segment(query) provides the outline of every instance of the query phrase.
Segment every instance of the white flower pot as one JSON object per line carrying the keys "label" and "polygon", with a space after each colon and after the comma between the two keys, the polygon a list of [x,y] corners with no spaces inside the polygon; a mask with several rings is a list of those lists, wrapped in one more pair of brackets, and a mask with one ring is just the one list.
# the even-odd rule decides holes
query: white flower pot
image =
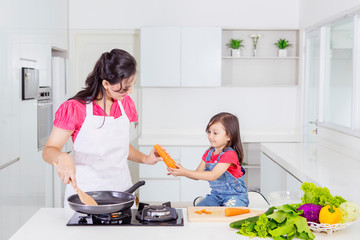
{"label": "white flower pot", "polygon": [[241,53],[240,49],[231,49],[231,56],[234,57],[240,57],[241,55]]}
{"label": "white flower pot", "polygon": [[279,57],[287,57],[287,49],[279,49],[278,54]]}

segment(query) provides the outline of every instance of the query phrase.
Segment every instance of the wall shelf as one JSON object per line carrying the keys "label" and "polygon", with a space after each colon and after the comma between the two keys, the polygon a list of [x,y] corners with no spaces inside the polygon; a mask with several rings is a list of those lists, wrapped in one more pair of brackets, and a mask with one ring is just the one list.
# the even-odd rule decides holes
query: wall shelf
{"label": "wall shelf", "polygon": [[[240,86],[257,87],[280,86],[294,86],[298,85],[299,62],[299,30],[280,29],[276,30],[242,29],[223,29],[222,34],[222,86]],[[226,46],[230,39],[243,39],[244,48],[241,50],[242,56],[238,57],[231,57],[231,50]],[[281,38],[286,38],[292,45],[288,50],[288,57],[278,57],[278,49],[273,45]],[[249,35],[261,33],[257,48],[257,56],[252,56],[253,44]]]}
{"label": "wall shelf", "polygon": [[260,169],[260,165],[258,164],[245,164],[247,165],[243,165],[242,164],[243,168],[248,169],[252,169],[250,168],[256,169]]}

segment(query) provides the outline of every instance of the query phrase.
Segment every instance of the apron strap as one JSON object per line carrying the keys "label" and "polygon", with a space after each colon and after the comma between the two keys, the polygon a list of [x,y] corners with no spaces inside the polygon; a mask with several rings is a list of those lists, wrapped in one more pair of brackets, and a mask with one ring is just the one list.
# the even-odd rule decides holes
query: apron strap
{"label": "apron strap", "polygon": [[122,104],[121,101],[118,101],[118,104],[120,108],[122,116],[125,116],[126,114]]}
{"label": "apron strap", "polygon": [[86,116],[92,116],[93,114],[93,102],[90,102],[86,104]]}

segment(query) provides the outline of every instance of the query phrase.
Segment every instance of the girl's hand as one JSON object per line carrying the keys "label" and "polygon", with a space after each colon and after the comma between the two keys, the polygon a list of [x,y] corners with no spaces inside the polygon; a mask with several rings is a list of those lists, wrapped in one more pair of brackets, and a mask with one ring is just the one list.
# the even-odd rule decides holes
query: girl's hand
{"label": "girl's hand", "polygon": [[179,163],[175,163],[176,167],[179,167],[177,168],[167,168],[168,172],[169,170],[169,175],[172,175],[176,177],[177,176],[185,176],[185,175],[188,170],[185,168]]}
{"label": "girl's hand", "polygon": [[155,148],[153,148],[150,153],[145,159],[144,163],[146,164],[153,165],[160,161],[163,161],[163,159],[155,154],[156,151]]}
{"label": "girl's hand", "polygon": [[77,185],[75,171],[75,166],[74,162],[72,158],[69,154],[63,152],[63,153],[59,155],[58,160],[58,161],[54,163],[55,168],[56,166],[58,177],[65,183],[63,184],[67,184],[71,183],[74,189],[77,191]]}

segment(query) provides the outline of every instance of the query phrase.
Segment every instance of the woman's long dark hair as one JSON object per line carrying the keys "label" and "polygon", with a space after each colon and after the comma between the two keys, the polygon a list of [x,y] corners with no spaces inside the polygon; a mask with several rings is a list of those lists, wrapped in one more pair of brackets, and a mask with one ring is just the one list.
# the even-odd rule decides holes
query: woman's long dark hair
{"label": "woman's long dark hair", "polygon": [[237,154],[240,165],[242,165],[243,161],[244,155],[241,139],[240,134],[240,130],[238,118],[234,115],[230,113],[225,112],[221,112],[212,117],[209,122],[206,128],[206,132],[208,132],[210,127],[214,124],[218,122],[222,124],[224,127],[227,135],[229,136],[230,140],[223,150],[224,150],[229,147],[233,148]]}
{"label": "woman's long dark hair", "polygon": [[[95,100],[99,100],[105,96],[105,90],[102,84],[102,80],[106,80],[112,85],[120,83],[120,91],[122,88],[122,81],[128,79],[136,73],[136,61],[132,55],[125,51],[120,49],[114,49],[109,52],[104,52],[96,63],[93,70],[87,77],[85,83],[86,85],[84,89],[78,92],[75,96],[69,99],[74,99],[79,101],[83,103],[91,102]],[[105,97],[104,100],[104,113],[105,115],[106,104]]]}

